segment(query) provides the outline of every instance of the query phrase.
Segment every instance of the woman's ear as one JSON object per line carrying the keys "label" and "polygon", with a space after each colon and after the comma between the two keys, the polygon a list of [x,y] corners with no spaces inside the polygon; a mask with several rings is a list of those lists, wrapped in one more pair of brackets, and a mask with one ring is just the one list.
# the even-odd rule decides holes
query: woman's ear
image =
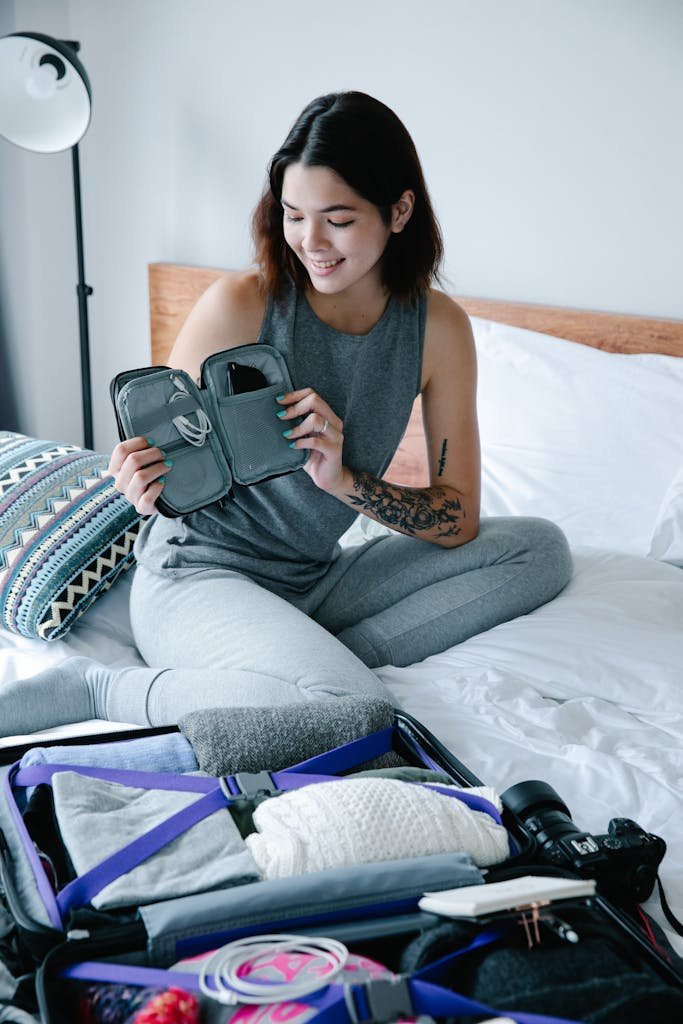
{"label": "woman's ear", "polygon": [[391,229],[392,233],[399,233],[403,230],[411,216],[414,208],[415,200],[415,193],[411,190],[405,190],[402,194],[398,201],[392,204],[391,223]]}

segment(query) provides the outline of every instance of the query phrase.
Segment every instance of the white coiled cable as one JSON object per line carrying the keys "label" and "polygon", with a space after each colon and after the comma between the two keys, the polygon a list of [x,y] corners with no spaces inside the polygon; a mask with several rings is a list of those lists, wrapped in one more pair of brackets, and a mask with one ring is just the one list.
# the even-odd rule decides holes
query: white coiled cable
{"label": "white coiled cable", "polygon": [[[202,965],[199,977],[199,984],[202,994],[224,1005],[247,1004],[267,1004],[294,1000],[324,988],[342,971],[347,962],[349,953],[347,947],[332,938],[300,936],[284,934],[267,934],[233,941],[215,951]],[[265,955],[273,956],[285,953],[304,953],[316,957],[323,957],[333,969],[322,976],[318,973],[290,981],[276,982],[269,980],[254,982],[239,976],[239,971],[245,964]]]}
{"label": "white coiled cable", "polygon": [[[197,420],[196,424],[191,422],[188,417],[184,415],[173,417],[172,422],[185,441],[194,446],[199,447],[203,446],[208,435],[212,430],[212,424],[203,409],[199,408],[196,411]],[[169,399],[169,404],[184,397],[191,397],[186,385],[177,375],[171,373],[170,378],[176,389]]]}

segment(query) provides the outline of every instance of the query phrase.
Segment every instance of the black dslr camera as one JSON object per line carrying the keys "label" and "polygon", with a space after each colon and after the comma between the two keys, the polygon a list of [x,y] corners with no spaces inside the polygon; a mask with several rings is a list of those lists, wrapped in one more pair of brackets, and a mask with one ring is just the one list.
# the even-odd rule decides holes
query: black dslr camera
{"label": "black dslr camera", "polygon": [[658,867],[666,851],[666,844],[660,837],[646,832],[634,821],[622,817],[610,820],[607,835],[594,835],[580,831],[572,820],[568,809],[552,786],[540,781],[528,781],[514,785],[501,794],[503,803],[524,825],[534,838],[541,857],[547,864],[573,871],[582,877],[594,878],[599,892],[618,905],[632,906],[649,898],[655,885]]}

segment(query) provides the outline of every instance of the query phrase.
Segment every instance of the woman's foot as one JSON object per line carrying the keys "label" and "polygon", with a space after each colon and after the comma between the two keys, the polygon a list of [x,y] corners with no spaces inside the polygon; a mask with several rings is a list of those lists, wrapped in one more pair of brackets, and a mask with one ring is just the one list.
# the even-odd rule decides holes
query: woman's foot
{"label": "woman's foot", "polygon": [[97,686],[97,677],[108,671],[105,667],[85,657],[72,657],[30,678],[14,681],[0,686],[0,736],[4,737],[30,733],[62,725],[101,717],[96,698],[101,686]]}

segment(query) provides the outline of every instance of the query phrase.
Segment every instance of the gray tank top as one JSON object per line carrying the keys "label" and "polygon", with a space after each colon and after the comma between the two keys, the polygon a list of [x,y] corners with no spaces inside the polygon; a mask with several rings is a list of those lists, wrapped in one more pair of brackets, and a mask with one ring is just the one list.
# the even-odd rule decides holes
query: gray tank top
{"label": "gray tank top", "polygon": [[[409,305],[392,297],[378,323],[365,335],[350,335],[331,328],[315,315],[305,296],[291,286],[281,302],[268,301],[258,340],[276,347],[286,360],[295,389],[309,386],[318,392],[344,422],[343,464],[380,476],[386,471],[405,430],[415,397],[420,390],[426,307],[425,295]],[[139,563],[154,572],[178,575],[189,569],[223,567],[243,573],[270,590],[294,602],[316,584],[339,552],[338,540],[358,515],[355,510],[317,488],[304,469],[250,486],[234,485],[232,498],[179,518],[151,517],[144,525],[134,549]]]}

